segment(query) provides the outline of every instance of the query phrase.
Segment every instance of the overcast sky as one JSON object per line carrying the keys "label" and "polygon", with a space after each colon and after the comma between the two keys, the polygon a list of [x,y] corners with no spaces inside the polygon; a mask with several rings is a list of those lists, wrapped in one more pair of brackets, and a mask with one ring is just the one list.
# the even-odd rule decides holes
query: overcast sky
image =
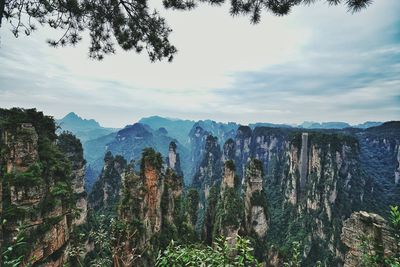
{"label": "overcast sky", "polygon": [[191,12],[162,11],[173,30],[170,40],[180,50],[173,62],[150,63],[146,54],[120,51],[100,62],[89,59],[87,53],[87,38],[75,48],[49,48],[45,41],[51,33],[46,29],[41,29],[28,37],[22,36],[17,39],[12,36],[6,23],[0,30],[0,107],[34,107],[58,118],[72,111],[85,118],[94,118],[104,126],[119,127],[132,123],[145,116],[155,115],[189,119],[213,119],[217,121],[295,123],[306,121],[344,121],[355,123],[366,121],[382,121],[400,119],[400,15],[400,0],[375,1],[368,9],[352,15],[343,6],[333,7],[321,3],[307,7],[297,7],[289,16],[275,17],[264,11],[261,23],[252,26],[246,17],[232,17],[228,15],[228,7],[211,7],[204,5]]}

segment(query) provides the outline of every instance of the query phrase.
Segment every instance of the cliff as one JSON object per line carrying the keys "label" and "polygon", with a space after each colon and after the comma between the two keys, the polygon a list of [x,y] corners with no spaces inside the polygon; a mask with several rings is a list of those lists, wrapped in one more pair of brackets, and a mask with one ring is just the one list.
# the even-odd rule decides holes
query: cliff
{"label": "cliff", "polygon": [[[124,255],[129,255],[130,251],[134,251],[142,256],[131,263],[132,265],[138,264],[145,266],[152,265],[156,252],[161,248],[165,248],[169,243],[171,239],[178,240],[184,240],[190,233],[188,217],[183,207],[183,177],[176,172],[176,158],[177,160],[176,145],[170,143],[171,150],[167,159],[167,168],[164,169],[161,154],[150,148],[144,150],[142,154],[140,174],[136,174],[133,168],[130,164],[122,176],[123,184],[121,192],[121,201],[119,206],[118,215],[119,220],[124,224],[124,228],[125,235],[121,236],[125,243],[119,258],[124,258]],[[129,236],[129,239],[124,239]]]}
{"label": "cliff", "polygon": [[204,151],[201,157],[202,159],[193,178],[192,186],[202,189],[206,198],[208,197],[208,193],[211,186],[212,186],[217,182],[221,180],[222,174],[222,166],[221,157],[222,155],[220,146],[216,137],[209,135],[206,139],[204,147]]}
{"label": "cliff", "polygon": [[[10,259],[16,259],[23,265],[31,264],[35,266],[61,266],[69,260],[66,252],[74,226],[84,221],[86,216],[85,205],[85,196],[82,192],[84,162],[81,143],[73,136],[65,133],[58,138],[55,133],[55,127],[53,119],[33,110],[12,109],[10,110],[0,110],[1,153],[0,172],[2,192],[1,197],[1,220],[4,222],[1,227],[1,250],[14,245],[16,239],[23,240],[24,244],[17,248],[2,254],[2,263],[7,264]],[[81,203],[82,210],[76,208],[76,200]],[[67,138],[72,142],[66,142]]]}
{"label": "cliff", "polygon": [[233,161],[225,161],[224,168],[223,177],[222,177],[220,194],[218,196],[216,186],[213,187],[207,202],[205,232],[206,242],[216,241],[216,239],[222,236],[227,238],[229,246],[234,247],[236,243],[237,236],[240,230],[243,230],[244,207],[243,200],[240,194],[240,186],[238,183],[238,178],[235,173],[235,167]]}
{"label": "cliff", "polygon": [[[345,256],[344,267],[355,267],[364,265],[363,258],[367,255],[375,256],[378,262],[380,258],[383,262],[384,257],[394,256],[397,251],[397,245],[393,234],[393,230],[388,225],[387,221],[379,215],[362,211],[358,212],[354,212],[343,224],[341,237],[342,241],[347,248],[347,252]],[[382,263],[377,262],[377,264],[385,265]]]}
{"label": "cliff", "polygon": [[122,176],[127,164],[126,160],[122,156],[118,155],[114,157],[111,152],[107,152],[104,158],[104,166],[100,175],[98,179],[95,183],[91,192],[88,197],[89,207],[97,211],[102,210],[106,211],[110,211],[114,209],[119,200],[119,193],[121,185]]}

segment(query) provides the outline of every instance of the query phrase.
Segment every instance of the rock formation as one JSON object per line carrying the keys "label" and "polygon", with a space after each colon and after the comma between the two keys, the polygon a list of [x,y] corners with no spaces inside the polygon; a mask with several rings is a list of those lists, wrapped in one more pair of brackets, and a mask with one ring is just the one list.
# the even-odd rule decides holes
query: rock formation
{"label": "rock formation", "polygon": [[237,236],[242,227],[242,225],[244,214],[244,209],[243,200],[240,195],[240,186],[238,182],[238,178],[235,173],[235,167],[233,161],[226,161],[224,165],[224,172],[221,184],[221,191],[216,208],[215,220],[212,225],[213,232],[212,236],[214,239],[220,236],[227,238],[229,244],[232,248],[236,243]]}
{"label": "rock formation", "polygon": [[243,178],[245,174],[245,169],[248,161],[252,155],[251,153],[252,131],[250,127],[246,126],[240,126],[237,131],[237,133],[235,139],[235,149],[236,147],[235,156],[235,164],[238,172],[241,177]]}
{"label": "rock formation", "polygon": [[344,267],[356,267],[362,265],[362,257],[364,252],[361,245],[367,246],[368,253],[372,255],[379,255],[388,257],[394,254],[397,248],[396,243],[391,230],[388,226],[386,220],[376,214],[361,211],[359,212],[354,212],[343,224],[341,239],[344,244],[348,249],[345,256]]}
{"label": "rock formation", "polygon": [[123,185],[121,191],[121,200],[118,213],[119,219],[126,224],[126,237],[131,236],[130,240],[125,240],[126,245],[121,251],[127,255],[132,251],[146,255],[131,264],[139,264],[145,266],[152,265],[153,255],[161,247],[166,247],[171,239],[177,240],[185,237],[188,233],[179,233],[182,227],[187,227],[185,212],[184,214],[182,201],[183,195],[183,177],[174,171],[178,168],[177,161],[176,147],[172,143],[169,148],[173,148],[167,159],[168,165],[167,170],[164,169],[161,154],[150,148],[144,150],[142,156],[140,173],[136,174],[131,163],[122,175]]}
{"label": "rock formation", "polygon": [[122,156],[118,155],[114,157],[111,152],[107,152],[104,158],[104,166],[100,176],[94,185],[88,199],[89,207],[96,210],[109,210],[113,208],[117,204],[119,200],[119,194],[121,186],[122,176],[127,164],[126,160]]}
{"label": "rock formation", "polygon": [[[70,134],[63,134],[58,138],[55,133],[55,127],[53,119],[35,110],[27,110],[13,109],[11,110],[0,110],[0,146],[1,156],[0,161],[1,193],[1,221],[5,222],[1,227],[0,235],[2,239],[0,243],[0,247],[13,246],[16,236],[23,237],[25,245],[16,250],[9,251],[8,258],[22,260],[21,266],[29,264],[54,267],[63,266],[68,260],[68,256],[65,251],[69,244],[74,225],[80,224],[85,220],[86,212],[85,195],[82,190],[84,161],[80,141]],[[78,203],[82,209],[75,213],[75,208]],[[6,265],[5,260],[3,253],[2,260]]]}
{"label": "rock formation", "polygon": [[263,178],[263,173],[262,164],[259,160],[253,159],[249,162],[246,172],[245,183],[246,188],[245,195],[245,218],[246,229],[248,233],[255,233],[257,237],[261,239],[264,238],[267,232],[268,228],[267,202],[265,192],[263,188],[264,179]]}
{"label": "rock formation", "polygon": [[206,140],[204,148],[204,152],[202,156],[202,160],[194,176],[192,185],[197,188],[204,189],[206,199],[208,195],[209,188],[215,184],[215,182],[220,181],[222,176],[222,165],[221,158],[222,158],[220,146],[216,137],[209,135]]}
{"label": "rock formation", "polygon": [[64,132],[58,137],[57,144],[65,155],[68,158],[72,165],[72,171],[71,175],[72,179],[72,188],[75,195],[76,200],[75,207],[78,211],[78,213],[74,219],[73,224],[76,225],[81,225],[86,222],[87,212],[87,195],[84,189],[85,171],[85,161],[83,158],[83,149],[81,144],[79,140],[73,135],[70,133]]}

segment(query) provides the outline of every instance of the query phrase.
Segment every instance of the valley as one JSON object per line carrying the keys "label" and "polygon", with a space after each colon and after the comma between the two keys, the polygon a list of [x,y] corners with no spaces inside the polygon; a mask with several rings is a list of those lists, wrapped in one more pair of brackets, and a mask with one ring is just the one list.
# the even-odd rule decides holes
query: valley
{"label": "valley", "polygon": [[[184,262],[178,257],[175,262],[167,262],[175,256],[169,252],[187,248],[203,251],[212,248],[206,259],[218,258],[219,245],[225,248],[222,259],[222,266],[341,266],[352,267],[365,265],[364,256],[381,255],[376,266],[392,266],[385,259],[397,260],[399,256],[398,239],[392,220],[394,207],[400,205],[400,121],[391,121],[382,123],[374,122],[351,126],[342,122],[322,123],[305,123],[298,125],[259,123],[244,125],[203,120],[199,121],[172,119],[155,116],[142,119],[121,129],[101,127],[96,121],[83,119],[73,112],[58,121],[34,109],[15,109],[0,109],[0,193],[2,266],[174,266],[184,266]],[[364,251],[366,238],[371,238],[371,252]],[[247,253],[251,255],[240,262],[235,260]]]}

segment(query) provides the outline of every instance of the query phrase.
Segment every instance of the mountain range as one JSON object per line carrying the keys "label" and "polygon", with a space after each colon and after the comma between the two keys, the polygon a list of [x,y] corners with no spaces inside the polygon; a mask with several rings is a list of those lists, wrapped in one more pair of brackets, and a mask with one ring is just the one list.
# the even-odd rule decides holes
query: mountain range
{"label": "mountain range", "polygon": [[[138,122],[120,129],[102,127],[98,122],[93,119],[84,119],[73,112],[71,112],[64,117],[56,121],[60,128],[57,132],[67,131],[71,132],[81,140],[84,148],[84,156],[88,163],[86,169],[86,187],[89,191],[100,173],[103,162],[103,157],[106,151],[110,151],[124,156],[129,160],[139,160],[141,150],[148,146],[157,148],[165,157],[166,155],[167,144],[174,139],[181,148],[184,175],[186,179],[185,182],[188,183],[188,177],[194,174],[195,159],[197,146],[192,143],[196,142],[195,133],[196,129],[202,129],[203,138],[210,134],[218,138],[221,147],[224,141],[235,136],[236,132],[240,125],[233,122],[225,123],[208,120],[202,120],[198,121],[168,118],[159,116],[153,116],[142,118]],[[254,129],[258,127],[288,128],[319,129],[337,129],[356,128],[365,129],[372,126],[379,126],[382,122],[367,122],[353,126],[344,122],[305,122],[299,125],[278,124],[263,122],[257,123],[249,124],[250,128]],[[133,147],[133,150],[127,149],[128,147]],[[201,153],[197,150],[197,154]]]}
{"label": "mountain range", "polygon": [[[177,266],[183,265],[182,260],[190,255],[205,255],[205,261],[214,261],[210,266],[218,266],[222,262],[229,263],[240,257],[247,259],[244,266],[255,266],[256,262],[275,267],[288,266],[296,260],[296,266],[364,266],[366,257],[374,257],[375,266],[384,266],[388,262],[396,262],[400,254],[396,241],[400,217],[400,121],[389,121],[366,129],[351,127],[328,129],[307,125],[313,129],[265,124],[243,125],[205,120],[193,122],[159,118],[148,118],[82,142],[71,132],[58,130],[53,118],[33,109],[15,109],[0,109],[0,241],[3,262],[37,266],[146,266],[170,266],[173,259]],[[80,132],[102,129],[94,120],[85,120],[74,114],[68,114],[63,128]],[[324,123],[324,127],[340,127],[340,123]],[[184,253],[175,258],[175,253]]]}

